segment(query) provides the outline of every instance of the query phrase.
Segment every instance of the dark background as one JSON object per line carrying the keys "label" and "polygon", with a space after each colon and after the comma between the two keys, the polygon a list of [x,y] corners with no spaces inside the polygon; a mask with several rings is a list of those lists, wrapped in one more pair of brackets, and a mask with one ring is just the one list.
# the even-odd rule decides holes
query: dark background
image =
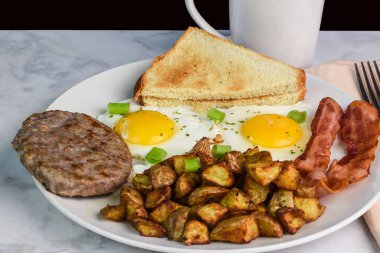
{"label": "dark background", "polygon": [[[0,29],[133,29],[159,29],[182,30],[195,25],[187,11],[183,0],[151,0],[97,1],[88,2],[79,0],[73,1],[35,0],[33,1],[7,1],[7,6],[1,6],[0,23]],[[376,4],[377,0],[362,0],[358,1],[336,0],[325,0],[325,6],[321,26],[321,30],[380,30],[379,9]],[[228,12],[228,0],[196,0],[195,2],[200,12],[209,23],[217,29],[229,29]]]}

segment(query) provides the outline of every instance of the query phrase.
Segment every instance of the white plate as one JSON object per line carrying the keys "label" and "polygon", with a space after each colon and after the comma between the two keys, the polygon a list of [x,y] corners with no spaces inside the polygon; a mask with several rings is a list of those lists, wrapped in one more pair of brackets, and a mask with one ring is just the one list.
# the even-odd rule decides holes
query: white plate
{"label": "white plate", "polygon": [[[259,252],[277,250],[305,243],[327,235],[339,229],[353,221],[365,212],[375,201],[379,195],[380,189],[380,183],[379,158],[372,165],[371,175],[361,182],[350,186],[346,191],[323,198],[322,202],[328,207],[323,216],[316,221],[305,225],[296,235],[285,235],[282,239],[270,238],[259,238],[248,244],[234,244],[214,242],[208,245],[186,246],[182,243],[170,241],[164,238],[155,238],[141,237],[130,225],[105,220],[100,218],[98,214],[99,210],[108,203],[115,203],[117,199],[117,194],[100,197],[84,198],[67,198],[58,196],[46,191],[44,187],[36,181],[36,184],[45,197],[59,210],[68,217],[84,227],[108,238],[133,246],[158,251],[171,252]],[[85,113],[95,117],[104,111],[108,102],[113,101],[118,101],[131,97],[134,84],[140,75],[150,64],[149,60],[128,64],[104,72],[85,80],[63,94],[50,105],[48,109],[57,109]],[[344,109],[353,99],[350,95],[327,83],[313,76],[307,75],[307,93],[305,102],[316,107],[322,98],[328,96],[333,97]],[[335,148],[339,143],[334,145],[332,152],[337,158],[344,153]],[[379,149],[376,155],[379,156]]]}

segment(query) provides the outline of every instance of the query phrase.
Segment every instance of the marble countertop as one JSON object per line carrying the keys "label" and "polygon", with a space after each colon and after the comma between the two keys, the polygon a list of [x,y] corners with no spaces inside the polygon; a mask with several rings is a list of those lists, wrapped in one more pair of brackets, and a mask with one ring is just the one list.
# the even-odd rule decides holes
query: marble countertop
{"label": "marble countertop", "polygon": [[[0,181],[0,253],[69,252],[125,252],[142,253],[147,251],[118,243],[83,228],[64,216],[45,199],[34,184],[30,175],[23,167],[18,160],[16,152],[12,150],[10,143],[22,121],[32,113],[42,111],[59,95],[79,82],[95,74],[116,66],[153,57],[167,50],[177,39],[182,32],[176,31],[0,31]],[[380,32],[332,32],[321,32],[314,64],[337,60],[380,60]],[[315,252],[356,252],[380,252],[380,250],[361,217],[348,226],[328,236],[300,246],[278,251],[282,253]]]}

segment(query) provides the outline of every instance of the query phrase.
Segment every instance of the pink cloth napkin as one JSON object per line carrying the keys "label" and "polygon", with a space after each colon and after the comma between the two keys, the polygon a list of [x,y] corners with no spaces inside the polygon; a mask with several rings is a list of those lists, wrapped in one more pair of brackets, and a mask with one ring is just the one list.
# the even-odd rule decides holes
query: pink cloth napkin
{"label": "pink cloth napkin", "polygon": [[[350,61],[334,61],[336,62],[325,63],[305,70],[306,72],[316,76],[333,84],[350,94],[356,98],[361,99],[361,97],[357,85],[357,80],[355,75],[354,66],[354,62]],[[364,218],[371,232],[375,238],[380,247],[380,200],[378,200],[373,207],[364,214]],[[376,63],[380,64],[380,62]]]}

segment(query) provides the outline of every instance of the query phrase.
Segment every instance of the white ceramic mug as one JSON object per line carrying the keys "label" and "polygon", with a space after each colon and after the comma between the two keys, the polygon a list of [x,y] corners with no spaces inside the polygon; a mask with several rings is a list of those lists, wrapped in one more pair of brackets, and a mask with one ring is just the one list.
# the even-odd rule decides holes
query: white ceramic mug
{"label": "white ceramic mug", "polygon": [[[310,66],[314,57],[324,4],[324,0],[229,0],[229,6],[230,28],[233,42],[251,48],[256,51],[297,67],[304,68]],[[202,17],[197,10],[194,4],[194,0],[185,0],[188,11],[194,20],[200,27],[209,32],[220,37],[225,37],[209,25]]]}

